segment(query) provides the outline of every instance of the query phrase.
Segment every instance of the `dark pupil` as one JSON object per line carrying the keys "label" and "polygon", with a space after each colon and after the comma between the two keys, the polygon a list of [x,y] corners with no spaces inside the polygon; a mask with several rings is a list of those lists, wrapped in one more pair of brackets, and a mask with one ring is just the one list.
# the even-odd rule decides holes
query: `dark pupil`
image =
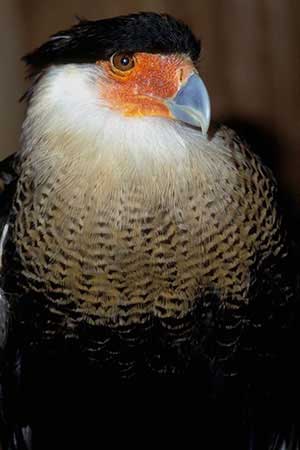
{"label": "dark pupil", "polygon": [[125,56],[124,55],[121,59],[121,61],[120,61],[123,66],[127,66],[128,65],[130,61],[129,62],[129,57]]}

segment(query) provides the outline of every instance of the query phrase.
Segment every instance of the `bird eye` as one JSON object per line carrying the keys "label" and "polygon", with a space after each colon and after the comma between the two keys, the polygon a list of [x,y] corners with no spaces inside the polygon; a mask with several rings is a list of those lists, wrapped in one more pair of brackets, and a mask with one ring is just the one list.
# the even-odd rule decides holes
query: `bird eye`
{"label": "bird eye", "polygon": [[134,67],[135,63],[134,56],[130,54],[124,53],[115,53],[111,58],[111,63],[113,67],[119,71],[125,72],[128,71]]}

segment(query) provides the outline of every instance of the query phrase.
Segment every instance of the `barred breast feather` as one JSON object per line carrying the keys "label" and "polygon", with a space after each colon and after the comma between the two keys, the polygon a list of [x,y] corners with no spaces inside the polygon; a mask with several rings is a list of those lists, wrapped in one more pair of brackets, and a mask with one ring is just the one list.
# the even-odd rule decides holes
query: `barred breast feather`
{"label": "barred breast feather", "polygon": [[[23,159],[14,201],[10,238],[18,281],[10,290],[15,289],[39,298],[39,307],[46,311],[50,318],[42,331],[46,335],[76,335],[84,322],[90,327],[108,327],[116,331],[133,326],[149,326],[156,319],[165,329],[185,329],[178,336],[194,343],[197,349],[207,333],[206,327],[218,326],[224,335],[220,339],[231,341],[230,354],[236,346],[232,345],[250,319],[251,302],[257,274],[264,277],[272,270],[272,258],[285,259],[284,240],[276,203],[276,186],[271,175],[229,129],[221,128],[206,145],[205,150],[209,163],[206,168],[197,154],[191,153],[181,168],[185,182],[178,180],[178,169],[169,166],[155,179],[132,173],[129,180],[125,169],[122,184],[113,184],[114,180],[102,179],[98,169],[87,177],[79,171],[68,178],[68,164],[49,170],[42,184],[34,179],[35,168],[30,155]],[[214,297],[218,299],[215,305],[209,299]],[[82,171],[89,170],[83,166]]]}

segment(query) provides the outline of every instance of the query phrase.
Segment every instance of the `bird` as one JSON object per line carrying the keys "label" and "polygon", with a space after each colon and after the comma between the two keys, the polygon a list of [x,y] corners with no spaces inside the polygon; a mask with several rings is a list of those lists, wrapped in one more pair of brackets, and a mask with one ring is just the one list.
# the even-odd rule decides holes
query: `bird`
{"label": "bird", "polygon": [[32,84],[23,98],[27,105],[19,150],[0,164],[1,236],[0,438],[4,449],[73,448],[82,436],[82,449],[102,447],[105,434],[114,443],[134,442],[159,444],[174,445],[181,437],[186,447],[191,437],[198,439],[202,448],[275,449],[299,449],[296,409],[297,299],[297,271],[291,252],[283,214],[278,199],[278,187],[272,172],[234,131],[211,121],[211,99],[198,70],[201,44],[186,24],[167,14],[144,12],[93,21],[81,19],[69,29],[60,31],[23,58]]}

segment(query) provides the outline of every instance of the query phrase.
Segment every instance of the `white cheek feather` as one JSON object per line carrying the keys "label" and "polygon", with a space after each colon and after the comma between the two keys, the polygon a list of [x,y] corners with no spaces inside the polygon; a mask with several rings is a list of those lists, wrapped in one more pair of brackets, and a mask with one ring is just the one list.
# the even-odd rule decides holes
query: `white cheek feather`
{"label": "white cheek feather", "polygon": [[103,104],[101,100],[100,82],[102,74],[101,69],[94,65],[85,65],[79,66],[72,64],[65,66],[51,68],[39,83],[32,98],[24,128],[24,135],[34,140],[42,134],[68,134],[87,142],[87,149],[96,149],[100,153],[116,153],[118,158],[122,157],[121,153],[133,158],[137,163],[147,163],[148,159],[162,158],[162,162],[182,158],[186,148],[185,142],[177,131],[173,121],[150,117],[138,118],[124,117],[119,112],[111,110],[108,105]]}
{"label": "white cheek feather", "polygon": [[210,141],[198,130],[172,120],[155,117],[144,117],[134,118],[122,116],[119,112],[113,110],[101,100],[101,79],[103,75],[99,66],[93,65],[81,65],[72,64],[51,67],[38,82],[31,98],[23,127],[22,150],[24,158],[35,169],[35,183],[42,184],[55,172],[64,167],[64,183],[79,191],[78,180],[93,180],[94,185],[98,183],[100,191],[132,189],[134,184],[144,185],[145,195],[150,196],[156,190],[164,200],[169,194],[172,202],[176,196],[180,196],[185,186],[197,183],[200,187],[204,185],[213,191],[217,190],[224,191],[224,185],[219,181],[228,175],[229,170],[234,177],[235,166],[230,151],[217,140]]}

